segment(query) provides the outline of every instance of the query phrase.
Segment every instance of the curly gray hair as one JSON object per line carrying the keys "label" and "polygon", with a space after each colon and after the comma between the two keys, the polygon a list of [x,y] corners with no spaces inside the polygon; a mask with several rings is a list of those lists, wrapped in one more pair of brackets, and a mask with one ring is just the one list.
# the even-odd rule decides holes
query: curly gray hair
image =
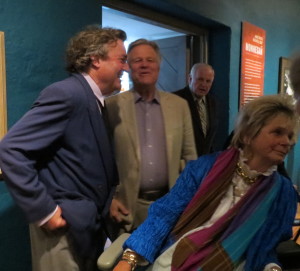
{"label": "curly gray hair", "polygon": [[83,30],[75,35],[69,42],[66,51],[66,70],[72,73],[85,72],[89,70],[91,63],[91,56],[98,57],[101,59],[106,59],[108,52],[108,45],[110,45],[117,42],[118,38],[123,41],[126,40],[126,34],[123,30],[111,28],[102,28],[96,25],[92,25],[87,27]]}

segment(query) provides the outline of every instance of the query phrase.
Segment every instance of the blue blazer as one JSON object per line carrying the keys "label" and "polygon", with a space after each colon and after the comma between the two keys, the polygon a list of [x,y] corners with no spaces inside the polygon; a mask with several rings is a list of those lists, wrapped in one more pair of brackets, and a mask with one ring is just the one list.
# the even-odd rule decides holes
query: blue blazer
{"label": "blue blazer", "polygon": [[82,75],[74,74],[68,78],[51,85],[44,89],[29,111],[12,127],[0,143],[0,166],[3,172],[5,180],[10,191],[17,204],[23,209],[29,223],[36,222],[46,217],[59,205],[62,209],[62,213],[68,224],[68,233],[80,251],[88,253],[99,241],[99,232],[102,226],[101,221],[108,211],[114,188],[118,183],[117,172],[109,138],[94,95],[89,85]]}

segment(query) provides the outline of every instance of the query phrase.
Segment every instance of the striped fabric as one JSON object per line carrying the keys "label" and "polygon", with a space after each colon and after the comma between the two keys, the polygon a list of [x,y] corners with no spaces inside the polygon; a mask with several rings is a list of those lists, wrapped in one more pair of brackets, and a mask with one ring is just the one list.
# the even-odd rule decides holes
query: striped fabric
{"label": "striped fabric", "polygon": [[[204,271],[221,270],[233,270],[236,265],[241,261],[253,237],[265,222],[267,215],[272,203],[278,192],[280,186],[273,174],[268,177],[261,177],[249,190],[246,195],[223,216],[210,227],[192,233],[181,239],[177,245],[172,260],[172,271],[185,271],[200,270]],[[173,234],[177,240],[186,233],[193,229],[201,226],[204,222],[210,218],[226,192],[231,182],[238,158],[238,151],[234,149],[229,149],[220,155],[198,191],[180,218],[174,229]]]}
{"label": "striped fabric", "polygon": [[201,99],[197,99],[196,104],[197,102],[197,108],[199,113],[202,129],[204,137],[206,137],[207,132],[208,128],[208,119],[206,105],[204,100],[203,98]]}

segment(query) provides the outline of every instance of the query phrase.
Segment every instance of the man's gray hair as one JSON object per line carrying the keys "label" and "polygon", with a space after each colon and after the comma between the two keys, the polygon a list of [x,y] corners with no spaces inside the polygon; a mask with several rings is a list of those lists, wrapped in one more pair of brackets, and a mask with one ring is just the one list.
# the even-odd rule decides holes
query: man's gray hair
{"label": "man's gray hair", "polygon": [[190,72],[190,76],[193,77],[193,76],[198,69],[198,68],[202,67],[204,68],[208,68],[212,70],[212,71],[214,75],[214,70],[212,66],[208,64],[204,63],[195,63],[192,67]]}
{"label": "man's gray hair", "polygon": [[161,60],[161,56],[159,47],[156,42],[145,39],[138,39],[129,44],[127,52],[129,54],[131,50],[137,46],[142,45],[148,45],[153,48],[157,55],[159,59],[160,62]]}

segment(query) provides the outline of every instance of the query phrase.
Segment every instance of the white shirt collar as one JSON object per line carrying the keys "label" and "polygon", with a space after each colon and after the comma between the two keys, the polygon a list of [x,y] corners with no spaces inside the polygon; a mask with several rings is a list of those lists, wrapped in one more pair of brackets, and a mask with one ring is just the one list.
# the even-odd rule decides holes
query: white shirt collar
{"label": "white shirt collar", "polygon": [[247,164],[246,163],[247,159],[248,160],[244,155],[244,153],[242,149],[239,149],[240,154],[239,161],[240,164],[243,169],[246,170],[250,177],[254,177],[259,175],[270,176],[273,172],[277,170],[277,165],[274,165],[269,168],[269,169],[264,172],[259,172],[255,170],[251,170]]}
{"label": "white shirt collar", "polygon": [[205,105],[206,103],[206,95],[202,96],[201,98],[197,96],[196,95],[192,90],[191,92],[193,97],[196,102],[199,102],[200,101],[204,103]]}
{"label": "white shirt collar", "polygon": [[92,80],[91,76],[85,73],[82,73],[83,77],[85,78],[92,90],[94,94],[104,107],[104,98],[105,98],[102,93],[100,89],[93,79]]}

